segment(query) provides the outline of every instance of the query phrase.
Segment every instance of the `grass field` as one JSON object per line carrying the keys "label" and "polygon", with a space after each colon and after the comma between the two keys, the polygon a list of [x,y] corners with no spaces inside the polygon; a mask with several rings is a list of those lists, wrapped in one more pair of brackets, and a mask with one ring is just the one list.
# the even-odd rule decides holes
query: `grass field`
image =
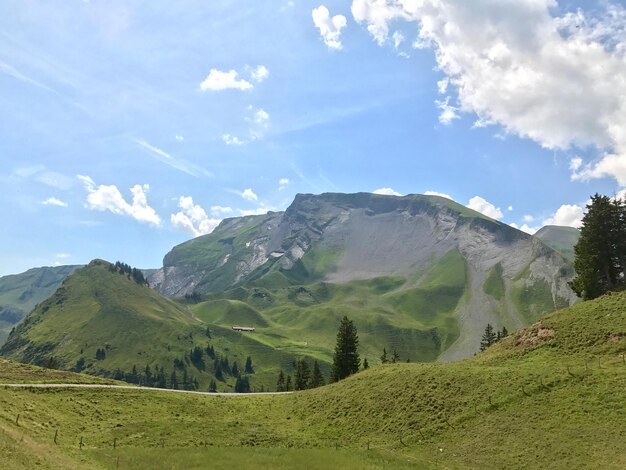
{"label": "grass field", "polygon": [[[503,468],[625,468],[626,459],[626,292],[579,304],[549,316],[469,360],[448,364],[401,364],[374,367],[337,384],[289,395],[220,397],[184,395],[132,390],[28,390],[0,389],[1,464],[8,468],[56,467],[117,468],[229,468],[236,466],[243,468]],[[20,367],[4,363],[5,371]]]}

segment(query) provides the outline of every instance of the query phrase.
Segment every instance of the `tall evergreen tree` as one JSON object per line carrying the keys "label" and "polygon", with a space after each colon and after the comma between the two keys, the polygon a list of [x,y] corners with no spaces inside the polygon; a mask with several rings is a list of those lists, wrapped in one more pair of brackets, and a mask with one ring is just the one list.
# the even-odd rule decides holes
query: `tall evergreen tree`
{"label": "tall evergreen tree", "polygon": [[294,377],[294,386],[295,390],[304,390],[308,388],[309,383],[311,375],[309,366],[307,362],[303,358],[299,358],[296,362],[296,369]]}
{"label": "tall evergreen tree", "polygon": [[209,387],[209,392],[213,393],[217,392],[217,386],[215,380],[211,380]]}
{"label": "tall evergreen tree", "polygon": [[626,210],[625,203],[617,199],[612,199],[607,196],[601,196],[596,193],[591,199],[591,204],[586,206],[587,211],[582,220],[581,234],[578,242],[574,248],[576,257],[574,263],[577,277],[568,284],[576,294],[586,300],[595,298],[609,291],[621,288],[626,281]]}
{"label": "tall evergreen tree", "polygon": [[320,368],[317,359],[314,362],[313,370],[309,384],[309,388],[316,388],[324,385],[325,381]]}
{"label": "tall evergreen tree", "polygon": [[239,377],[240,375],[240,371],[236,361],[234,361],[232,366],[231,373],[232,376],[235,377]]}
{"label": "tall evergreen tree", "polygon": [[215,370],[214,374],[216,379],[220,381],[224,381],[223,371],[222,368],[221,364],[217,361],[216,362]]}
{"label": "tall evergreen tree", "polygon": [[146,365],[144,372],[144,385],[150,387],[154,386],[153,375],[151,369],[149,365]]}
{"label": "tall evergreen tree", "polygon": [[369,364],[367,358],[364,358],[363,365],[363,370],[367,370],[369,368]]}
{"label": "tall evergreen tree", "polygon": [[291,391],[293,390],[292,379],[291,375],[287,375],[285,385],[285,391]]}
{"label": "tall evergreen tree", "polygon": [[396,363],[400,361],[400,357],[399,354],[395,348],[394,347],[391,361],[392,363]]}
{"label": "tall evergreen tree", "polygon": [[387,354],[386,348],[383,348],[383,352],[380,358],[382,364],[385,364],[389,362],[389,360]]}
{"label": "tall evergreen tree", "polygon": [[283,370],[281,369],[278,376],[276,390],[278,392],[282,392],[287,391],[286,389],[285,376]]}
{"label": "tall evergreen tree", "polygon": [[251,358],[250,356],[247,356],[245,366],[245,373],[248,374],[254,374],[254,371]]}
{"label": "tall evergreen tree", "polygon": [[333,360],[332,379],[335,382],[343,379],[354,373],[358,372],[360,365],[360,361],[358,351],[358,346],[359,342],[358,337],[357,330],[353,322],[345,315],[340,323]]}
{"label": "tall evergreen tree", "polygon": [[488,323],[486,327],[480,343],[480,351],[483,351],[496,342],[497,336],[493,329],[492,325]]}
{"label": "tall evergreen tree", "polygon": [[179,385],[176,373],[175,371],[172,371],[170,378],[170,388],[175,390],[179,389]]}

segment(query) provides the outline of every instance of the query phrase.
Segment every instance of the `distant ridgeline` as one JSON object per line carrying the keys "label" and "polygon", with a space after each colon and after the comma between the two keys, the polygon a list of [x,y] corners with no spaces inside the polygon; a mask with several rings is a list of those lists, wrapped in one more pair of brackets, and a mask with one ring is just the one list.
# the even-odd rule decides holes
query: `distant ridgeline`
{"label": "distant ridgeline", "polygon": [[287,211],[226,219],[212,233],[175,246],[164,258],[164,267],[148,275],[124,263],[95,260],[70,276],[15,329],[0,352],[13,359],[148,384],[219,390],[274,389],[279,372],[295,376],[301,360],[312,368],[317,360],[323,377],[328,378],[338,324],[347,315],[358,329],[360,356],[373,366],[385,349],[408,361],[446,361],[468,357],[478,352],[485,326],[515,331],[554,310],[572,304],[576,297],[566,283],[574,276],[571,262],[543,241],[442,197],[413,195],[402,197],[361,194],[298,195]]}

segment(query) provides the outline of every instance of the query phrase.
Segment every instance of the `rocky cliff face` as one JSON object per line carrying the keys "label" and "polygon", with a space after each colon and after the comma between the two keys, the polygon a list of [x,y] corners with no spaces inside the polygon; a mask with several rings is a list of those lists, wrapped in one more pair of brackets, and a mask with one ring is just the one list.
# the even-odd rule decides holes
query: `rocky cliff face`
{"label": "rocky cliff face", "polygon": [[392,276],[406,279],[405,288],[418,287],[428,271],[449,253],[458,252],[463,258],[465,271],[466,287],[455,313],[461,333],[455,343],[442,354],[441,359],[448,360],[466,356],[472,351],[486,324],[506,325],[509,329],[525,325],[547,312],[574,302],[576,298],[565,282],[574,274],[570,262],[536,238],[470,210],[450,200],[434,196],[411,195],[403,197],[385,196],[366,193],[348,194],[330,194],[319,195],[299,194],[285,212],[225,220],[213,233],[179,245],[166,255],[163,268],[150,279],[151,285],[165,295],[180,296],[194,292],[217,292],[240,285],[261,285],[277,288],[320,281],[338,284],[359,280]]}

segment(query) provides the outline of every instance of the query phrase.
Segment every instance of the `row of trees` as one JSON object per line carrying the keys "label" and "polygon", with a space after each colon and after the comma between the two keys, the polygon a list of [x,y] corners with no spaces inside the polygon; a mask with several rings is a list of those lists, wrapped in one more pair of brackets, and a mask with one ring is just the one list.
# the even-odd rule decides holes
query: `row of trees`
{"label": "row of trees", "polygon": [[141,270],[136,268],[134,268],[127,264],[116,260],[116,263],[111,265],[109,268],[110,271],[115,273],[124,274],[130,279],[132,278],[137,284],[146,286],[147,282]]}
{"label": "row of trees", "polygon": [[313,367],[312,371],[306,360],[300,357],[296,362],[293,382],[291,375],[286,375],[282,369],[279,373],[276,389],[278,392],[297,390],[302,390],[320,387],[325,384],[325,380],[321,371],[318,361],[314,361]]}
{"label": "row of trees", "polygon": [[495,331],[492,325],[488,323],[481,339],[480,346],[480,350],[481,352],[502,339],[508,336],[508,331],[505,326],[501,330]]}
{"label": "row of trees", "polygon": [[575,268],[577,277],[568,284],[576,294],[585,300],[593,299],[610,291],[620,290],[626,288],[626,201],[606,196],[602,196],[596,193],[591,199],[591,203],[586,206],[587,211],[582,220],[581,234],[575,249]]}

